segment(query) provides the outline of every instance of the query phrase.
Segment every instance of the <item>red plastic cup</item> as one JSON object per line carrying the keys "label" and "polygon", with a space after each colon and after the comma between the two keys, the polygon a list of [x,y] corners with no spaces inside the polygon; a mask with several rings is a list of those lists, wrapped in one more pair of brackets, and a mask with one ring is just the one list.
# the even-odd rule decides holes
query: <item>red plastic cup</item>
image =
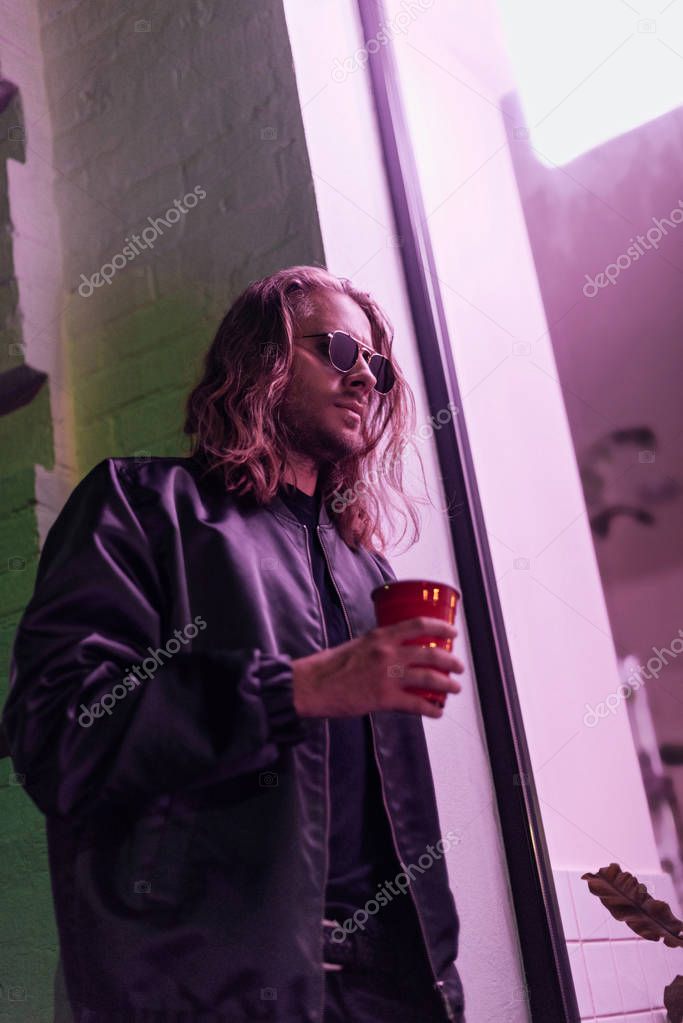
{"label": "red plastic cup", "polygon": [[[457,589],[447,584],[429,580],[400,580],[381,585],[371,592],[378,627],[423,616],[438,618],[454,624],[457,602],[462,596]],[[423,647],[440,647],[450,652],[452,648],[452,637],[432,637],[428,635],[422,635],[406,641],[403,645],[413,645]],[[447,694],[417,687],[406,687],[407,691],[423,696],[440,707],[444,706]],[[447,675],[447,671],[433,668]],[[419,666],[419,662],[414,662],[414,666]]]}

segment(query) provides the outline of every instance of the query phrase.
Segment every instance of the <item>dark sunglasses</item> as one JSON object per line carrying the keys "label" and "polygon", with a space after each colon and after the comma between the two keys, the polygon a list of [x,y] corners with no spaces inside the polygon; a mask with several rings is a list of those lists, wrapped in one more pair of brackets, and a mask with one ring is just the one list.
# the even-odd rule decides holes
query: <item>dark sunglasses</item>
{"label": "dark sunglasses", "polygon": [[379,393],[384,394],[389,393],[395,382],[395,376],[390,360],[374,350],[363,345],[346,332],[339,331],[301,336],[304,338],[326,337],[329,341],[327,354],[332,366],[340,372],[348,372],[355,366],[358,358],[359,349],[372,353],[368,361],[368,366],[375,379],[374,387]]}

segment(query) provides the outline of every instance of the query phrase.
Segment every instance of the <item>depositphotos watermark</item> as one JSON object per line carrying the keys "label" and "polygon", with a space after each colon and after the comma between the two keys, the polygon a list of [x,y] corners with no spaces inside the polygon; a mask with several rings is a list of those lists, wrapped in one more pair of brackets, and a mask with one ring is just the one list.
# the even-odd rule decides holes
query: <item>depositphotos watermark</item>
{"label": "depositphotos watermark", "polygon": [[[178,222],[183,214],[196,206],[199,200],[205,198],[207,193],[201,186],[197,186],[180,199],[175,199],[163,217],[147,218],[150,225],[142,230],[141,235],[133,234],[131,240],[128,236],[124,240],[127,244],[123,246],[122,251],[114,255],[108,263],[103,264],[99,271],[88,278],[82,273],[82,281],[78,288],[79,295],[83,298],[90,297],[95,289],[105,284],[110,284],[117,270],[122,269],[140,253],[136,246],[143,248],[152,248],[155,240],[164,231],[158,225],[169,227]],[[141,236],[145,243],[141,242]]]}
{"label": "depositphotos watermark", "polygon": [[[110,693],[105,694],[88,708],[82,703],[82,711],[78,718],[79,724],[83,727],[90,727],[94,719],[102,717],[105,712],[110,715],[116,702],[138,687],[143,678],[148,679],[152,677],[157,669],[163,662],[159,655],[163,652],[170,659],[180,648],[206,628],[208,623],[198,614],[192,621],[199,624],[190,623],[182,629],[174,629],[174,638],[169,639],[164,647],[154,649],[148,646],[147,649],[151,655],[143,660],[141,665],[136,665],[128,670],[134,674],[127,674],[122,682],[115,684]],[[151,663],[152,667],[145,667]]]}
{"label": "depositphotos watermark", "polygon": [[343,60],[335,58],[331,76],[335,83],[343,83],[353,73],[367,64],[369,54],[376,53],[382,45],[386,45],[396,32],[404,32],[411,21],[414,21],[417,15],[433,6],[435,0],[401,0],[401,5],[404,9],[396,14],[394,18],[380,28],[374,37],[366,41],[365,45]]}
{"label": "depositphotos watermark", "polygon": [[[416,871],[422,874],[432,866],[435,860],[439,858],[454,845],[459,844],[460,838],[450,829],[446,834],[448,840],[440,839],[435,846],[427,845],[427,853],[422,853],[418,858],[418,865],[410,864],[402,871],[397,874],[393,881],[386,881],[378,890],[375,898],[367,901],[364,907],[355,911],[352,917],[347,918],[343,923],[336,925],[329,938],[336,943],[342,943],[348,935],[359,929],[363,930],[368,917],[377,913],[380,907],[388,905],[394,895],[405,894],[414,877],[411,871]],[[400,890],[394,892],[394,886]]]}
{"label": "depositphotos watermark", "polygon": [[[603,273],[597,274],[593,280],[585,273],[586,283],[582,289],[585,297],[590,298],[595,297],[600,289],[615,284],[621,271],[627,269],[644,254],[643,248],[647,252],[650,248],[657,249],[662,236],[669,234],[661,225],[666,224],[672,228],[683,222],[683,200],[679,200],[678,205],[669,213],[669,218],[651,218],[654,227],[648,229],[645,235],[637,235],[637,241],[642,247],[634,243],[627,248],[626,252],[618,256],[616,262],[608,264]],[[646,245],[645,239],[651,243]],[[635,242],[632,237],[629,242]]]}
{"label": "depositphotos watermark", "polygon": [[[336,514],[340,514],[349,505],[355,503],[361,493],[379,482],[379,478],[387,473],[391,467],[406,458],[407,443],[401,454],[388,464],[380,469],[372,469],[362,478],[356,481],[353,488],[348,488],[343,494],[339,493],[338,489],[332,492],[336,495],[331,502],[331,508]],[[421,441],[431,438],[435,430],[439,430],[455,416],[460,410],[450,401],[446,409],[441,409],[425,423],[421,424],[415,435]]]}
{"label": "depositphotos watermark", "polygon": [[678,629],[678,636],[671,641],[670,648],[660,648],[652,647],[655,656],[649,658],[646,663],[647,669],[641,664],[631,669],[628,676],[630,684],[624,683],[620,684],[615,692],[608,695],[605,701],[598,703],[594,709],[586,702],[586,713],[583,719],[585,725],[592,728],[597,724],[599,719],[605,718],[610,713],[615,713],[621,702],[629,697],[633,691],[637,691],[645,683],[639,676],[644,675],[645,680],[658,677],[663,667],[669,663],[661,656],[666,653],[673,659],[683,652],[683,629]]}

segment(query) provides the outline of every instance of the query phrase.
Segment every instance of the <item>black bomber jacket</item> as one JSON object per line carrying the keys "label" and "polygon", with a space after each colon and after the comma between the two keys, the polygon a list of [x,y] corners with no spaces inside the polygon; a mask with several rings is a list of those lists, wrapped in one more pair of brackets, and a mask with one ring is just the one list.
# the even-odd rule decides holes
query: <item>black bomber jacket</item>
{"label": "black bomber jacket", "polygon": [[[76,486],[48,534],[40,557],[35,588],[15,634],[10,666],[10,691],[1,717],[16,771],[29,796],[45,816],[52,888],[66,987],[76,1023],[254,1023],[323,1023],[322,931],[329,835],[328,724],[326,718],[300,718],[293,705],[291,661],[325,647],[326,637],[308,552],[307,530],[278,498],[263,508],[230,494],[191,457],[126,457],[101,460]],[[384,710],[370,714],[374,750],[397,856],[404,870],[442,838],[421,716]],[[456,965],[459,922],[443,856],[436,856],[427,870],[414,869],[409,887],[447,1019],[464,1023],[464,993]],[[396,576],[381,553],[348,548],[323,505],[317,529],[352,637],[360,636],[375,625],[370,590]]]}

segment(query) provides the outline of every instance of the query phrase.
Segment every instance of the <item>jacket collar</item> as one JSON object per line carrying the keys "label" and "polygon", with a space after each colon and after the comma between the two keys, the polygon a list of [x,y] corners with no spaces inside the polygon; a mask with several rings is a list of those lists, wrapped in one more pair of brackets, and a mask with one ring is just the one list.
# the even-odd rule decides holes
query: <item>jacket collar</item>
{"label": "jacket collar", "polygon": [[[264,506],[279,518],[284,520],[288,523],[301,528],[302,524],[293,514],[283,500],[277,494],[270,503]],[[330,517],[326,507],[321,501],[318,523],[319,526],[328,530],[336,530],[336,526]],[[214,484],[223,490],[222,480],[214,473],[209,473],[210,477]],[[186,457],[187,462],[196,465],[200,465],[200,459],[198,455]]]}
{"label": "jacket collar", "polygon": [[[293,514],[283,500],[277,494],[267,507],[278,517],[285,520],[289,523],[297,526],[301,528],[302,524]],[[321,502],[318,521],[318,525],[323,528],[332,529],[336,528],[330,517],[324,502]]]}

